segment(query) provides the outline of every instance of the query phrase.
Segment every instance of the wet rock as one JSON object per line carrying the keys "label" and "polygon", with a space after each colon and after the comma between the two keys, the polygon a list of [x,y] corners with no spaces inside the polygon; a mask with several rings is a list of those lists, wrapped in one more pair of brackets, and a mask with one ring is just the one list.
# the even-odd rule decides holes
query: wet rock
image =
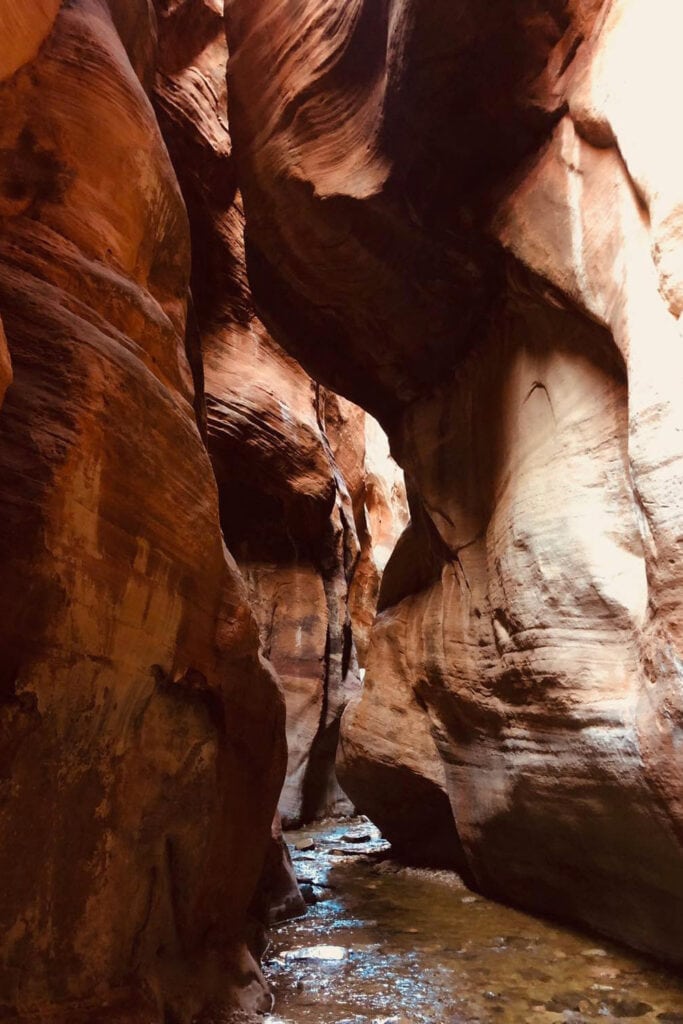
{"label": "wet rock", "polygon": [[596,978],[612,980],[618,978],[622,971],[616,967],[606,966],[591,966],[588,971],[589,975]]}
{"label": "wet rock", "polygon": [[[614,1024],[622,1020],[613,1014],[610,1002],[646,994],[657,1009],[683,1007],[683,998],[672,975],[651,973],[646,962],[620,955],[619,965],[634,973],[617,993],[598,993],[591,989],[593,962],[579,955],[583,945],[564,930],[482,899],[482,912],[475,915],[477,927],[468,929],[461,903],[462,889],[453,890],[437,871],[400,868],[390,872],[391,861],[385,859],[380,867],[362,856],[337,861],[334,868],[338,891],[329,913],[312,913],[272,937],[277,949],[309,947],[336,938],[348,952],[348,967],[302,959],[287,964],[281,954],[272,960],[279,1011],[290,1022],[313,1019],[309,1009],[316,1000],[327,1021],[352,1020],[356,1024],[398,1016],[431,1024],[531,1024],[586,1024],[597,1021]],[[331,842],[343,830],[334,825],[313,833],[319,844],[318,869],[329,870]],[[301,1000],[292,994],[299,975],[307,979],[307,992]],[[553,955],[559,941],[572,955],[559,959]],[[314,1019],[323,1020],[320,1009]],[[368,884],[376,887],[370,894]]]}
{"label": "wet rock", "polygon": [[364,856],[368,851],[364,849],[360,849],[347,846],[348,847],[335,847],[331,848],[330,853],[334,855],[347,857]]}
{"label": "wet rock", "polygon": [[528,981],[540,981],[545,982],[550,980],[550,976],[548,973],[537,968],[530,968],[520,971],[520,977]]}
{"label": "wet rock", "polygon": [[295,850],[299,852],[305,852],[313,850],[316,848],[316,842],[311,838],[305,838],[295,844]]}
{"label": "wet rock", "polygon": [[571,991],[554,995],[550,1000],[545,1003],[545,1008],[551,1012],[562,1013],[566,1010],[581,1012],[587,1012],[593,1005],[590,999],[582,992],[577,992]]}
{"label": "wet rock", "polygon": [[307,905],[315,905],[319,900],[318,896],[313,886],[308,883],[301,883],[299,888],[304,901]]}
{"label": "wet rock", "polygon": [[267,850],[258,890],[251,907],[251,913],[260,921],[270,925],[305,914],[305,905],[300,891],[298,887],[289,849],[283,837],[279,815],[276,813],[271,829],[271,841]]}
{"label": "wet rock", "polygon": [[375,837],[370,829],[358,828],[347,831],[342,837],[343,841],[351,843],[363,843],[372,841]]}
{"label": "wet rock", "polygon": [[345,947],[329,945],[315,945],[317,946],[302,947],[284,951],[282,955],[285,960],[306,960],[330,962],[340,962],[346,959],[348,955],[348,951]]}
{"label": "wet rock", "polygon": [[610,1009],[614,1016],[618,1018],[638,1018],[644,1016],[652,1011],[653,1007],[646,1002],[635,999],[624,998],[610,1003]]}

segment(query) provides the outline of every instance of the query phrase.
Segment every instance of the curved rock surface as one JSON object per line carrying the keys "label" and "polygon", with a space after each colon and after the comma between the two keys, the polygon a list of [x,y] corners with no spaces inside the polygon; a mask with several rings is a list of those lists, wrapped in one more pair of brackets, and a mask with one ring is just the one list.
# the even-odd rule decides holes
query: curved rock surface
{"label": "curved rock surface", "polygon": [[219,486],[223,531],[248,581],[265,651],[283,682],[287,708],[288,769],[279,805],[285,827],[324,816],[351,812],[351,805],[336,781],[334,763],[341,712],[360,685],[349,608],[349,585],[359,552],[350,499],[333,458],[325,432],[323,396],[298,365],[278,349],[256,319],[247,331],[224,331],[220,346],[206,359],[209,441]]}
{"label": "curved rock surface", "polygon": [[[221,538],[216,486],[193,410],[195,388],[186,346],[186,314],[190,260],[187,213],[146,91],[154,78],[155,19],[148,3],[94,0],[26,5],[0,1],[0,306],[14,377],[0,412],[0,649],[0,1014],[4,1019],[36,1022],[200,1020],[227,1005],[268,1006],[270,997],[246,941],[255,928],[248,912],[263,866],[285,763],[284,706],[272,671],[258,654],[258,631],[241,577]],[[9,377],[2,339],[0,381]]]}
{"label": "curved rock surface", "polygon": [[10,355],[7,345],[7,341],[1,319],[0,322],[0,407],[2,404],[6,391],[10,384],[12,379],[12,372]]}
{"label": "curved rock surface", "polygon": [[402,500],[398,469],[393,463],[391,482],[382,475],[391,462],[386,452],[370,470],[366,465],[366,413],[318,387],[294,359],[275,343],[254,311],[244,258],[242,201],[236,186],[226,91],[227,49],[220,4],[188,0],[181,4],[160,5],[160,59],[154,99],[190,214],[193,250],[192,287],[197,334],[201,341],[205,383],[208,444],[217,476],[223,533],[248,583],[265,650],[277,670],[286,694],[289,759],[280,808],[285,826],[352,809],[335,778],[334,762],[341,712],[359,685],[353,637],[362,635],[364,648],[376,605],[381,570],[376,560],[402,526],[393,524]]}
{"label": "curved rock surface", "polygon": [[[256,302],[271,331],[316,377],[380,416],[424,522],[405,533],[386,572],[362,698],[353,704],[342,729],[344,782],[396,837],[414,835],[423,811],[405,771],[420,764],[431,792],[448,792],[458,838],[477,885],[504,899],[581,921],[680,965],[683,946],[681,580],[681,300],[683,277],[680,155],[672,125],[683,72],[674,52],[681,17],[673,5],[642,0],[494,3],[405,0],[303,0],[293,8],[274,0],[234,0],[227,6],[232,124],[247,218],[247,256]],[[410,750],[397,755],[394,740],[419,715],[426,715]],[[431,756],[426,722],[440,762]]]}
{"label": "curved rock surface", "polygon": [[386,435],[374,418],[340,396],[327,392],[325,404],[325,429],[333,455],[349,492],[360,549],[350,586],[349,601],[354,643],[359,664],[363,669],[366,665],[371,627],[375,618],[383,572],[396,543],[410,519],[403,474],[391,455]]}

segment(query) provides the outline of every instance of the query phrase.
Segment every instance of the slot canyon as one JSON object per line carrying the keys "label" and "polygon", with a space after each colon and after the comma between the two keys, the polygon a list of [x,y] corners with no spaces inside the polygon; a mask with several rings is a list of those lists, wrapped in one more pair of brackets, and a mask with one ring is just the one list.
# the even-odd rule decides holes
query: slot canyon
{"label": "slot canyon", "polygon": [[683,1023],[683,144],[674,130],[682,82],[683,5],[671,0],[0,0],[0,1021],[13,1024],[578,1024],[589,1021]]}

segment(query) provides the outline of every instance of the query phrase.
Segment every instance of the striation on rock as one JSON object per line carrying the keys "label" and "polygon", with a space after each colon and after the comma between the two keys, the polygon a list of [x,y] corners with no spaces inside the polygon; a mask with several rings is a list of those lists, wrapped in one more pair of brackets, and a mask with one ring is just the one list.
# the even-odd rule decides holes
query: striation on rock
{"label": "striation on rock", "polygon": [[5,336],[15,377],[0,411],[0,650],[0,1015],[23,1022],[199,1021],[210,1006],[268,1007],[271,999],[247,940],[253,931],[250,909],[270,840],[270,827],[285,766],[284,706],[272,671],[259,654],[258,631],[240,575],[221,538],[216,487],[193,407],[195,388],[185,343],[190,253],[187,214],[146,90],[154,75],[155,21],[148,3],[93,0],[25,5],[0,1],[0,311],[4,327],[0,379],[8,383]]}
{"label": "striation on rock", "polygon": [[[343,722],[340,769],[347,789],[400,843],[422,832],[420,792],[448,793],[457,838],[476,884],[502,899],[572,918],[678,964],[682,963],[683,879],[681,751],[681,438],[681,155],[673,125],[682,72],[674,51],[681,16],[671,4],[633,0],[479,4],[303,0],[294,11],[275,0],[232,0],[226,9],[230,46],[231,116],[247,222],[247,259],[257,307],[273,335],[320,380],[378,415],[406,477],[414,517],[386,569],[361,698],[353,702]],[[414,737],[414,750],[395,742],[402,730]]]}
{"label": "striation on rock", "polygon": [[372,416],[338,395],[327,392],[325,404],[325,428],[333,455],[349,492],[360,550],[354,569],[349,592],[349,603],[354,642],[360,667],[365,667],[371,628],[375,617],[383,571],[395,545],[410,519],[403,475],[390,453],[386,434]]}
{"label": "striation on rock", "polygon": [[190,215],[193,249],[193,312],[202,355],[208,444],[218,483],[223,534],[248,583],[265,651],[283,683],[287,707],[288,768],[280,808],[285,826],[352,809],[336,781],[334,763],[340,717],[349,697],[359,689],[354,637],[368,632],[377,599],[380,571],[374,559],[400,530],[393,522],[402,499],[396,466],[392,484],[385,484],[381,474],[389,464],[388,452],[369,473],[366,464],[366,413],[322,390],[271,337],[255,312],[245,266],[242,201],[238,190],[227,113],[226,74],[227,48],[219,4],[188,0],[181,4],[159,4],[160,54],[154,100]]}
{"label": "striation on rock", "polygon": [[7,341],[1,319],[0,322],[0,406],[1,406],[5,396],[6,391],[12,380],[12,371],[10,355],[7,345]]}

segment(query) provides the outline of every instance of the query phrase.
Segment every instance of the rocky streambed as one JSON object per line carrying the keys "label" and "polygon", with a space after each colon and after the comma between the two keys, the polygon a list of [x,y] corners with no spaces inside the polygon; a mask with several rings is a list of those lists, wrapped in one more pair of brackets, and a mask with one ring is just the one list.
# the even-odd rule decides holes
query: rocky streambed
{"label": "rocky streambed", "polygon": [[300,884],[311,905],[306,916],[274,929],[265,967],[275,994],[275,1009],[266,1024],[482,1024],[489,1021],[504,1024],[578,1024],[590,1021],[683,1024],[683,980],[646,960],[592,937],[499,905],[475,895],[452,873],[402,867],[390,859],[388,847],[372,824],[358,821],[326,824],[287,835]]}

